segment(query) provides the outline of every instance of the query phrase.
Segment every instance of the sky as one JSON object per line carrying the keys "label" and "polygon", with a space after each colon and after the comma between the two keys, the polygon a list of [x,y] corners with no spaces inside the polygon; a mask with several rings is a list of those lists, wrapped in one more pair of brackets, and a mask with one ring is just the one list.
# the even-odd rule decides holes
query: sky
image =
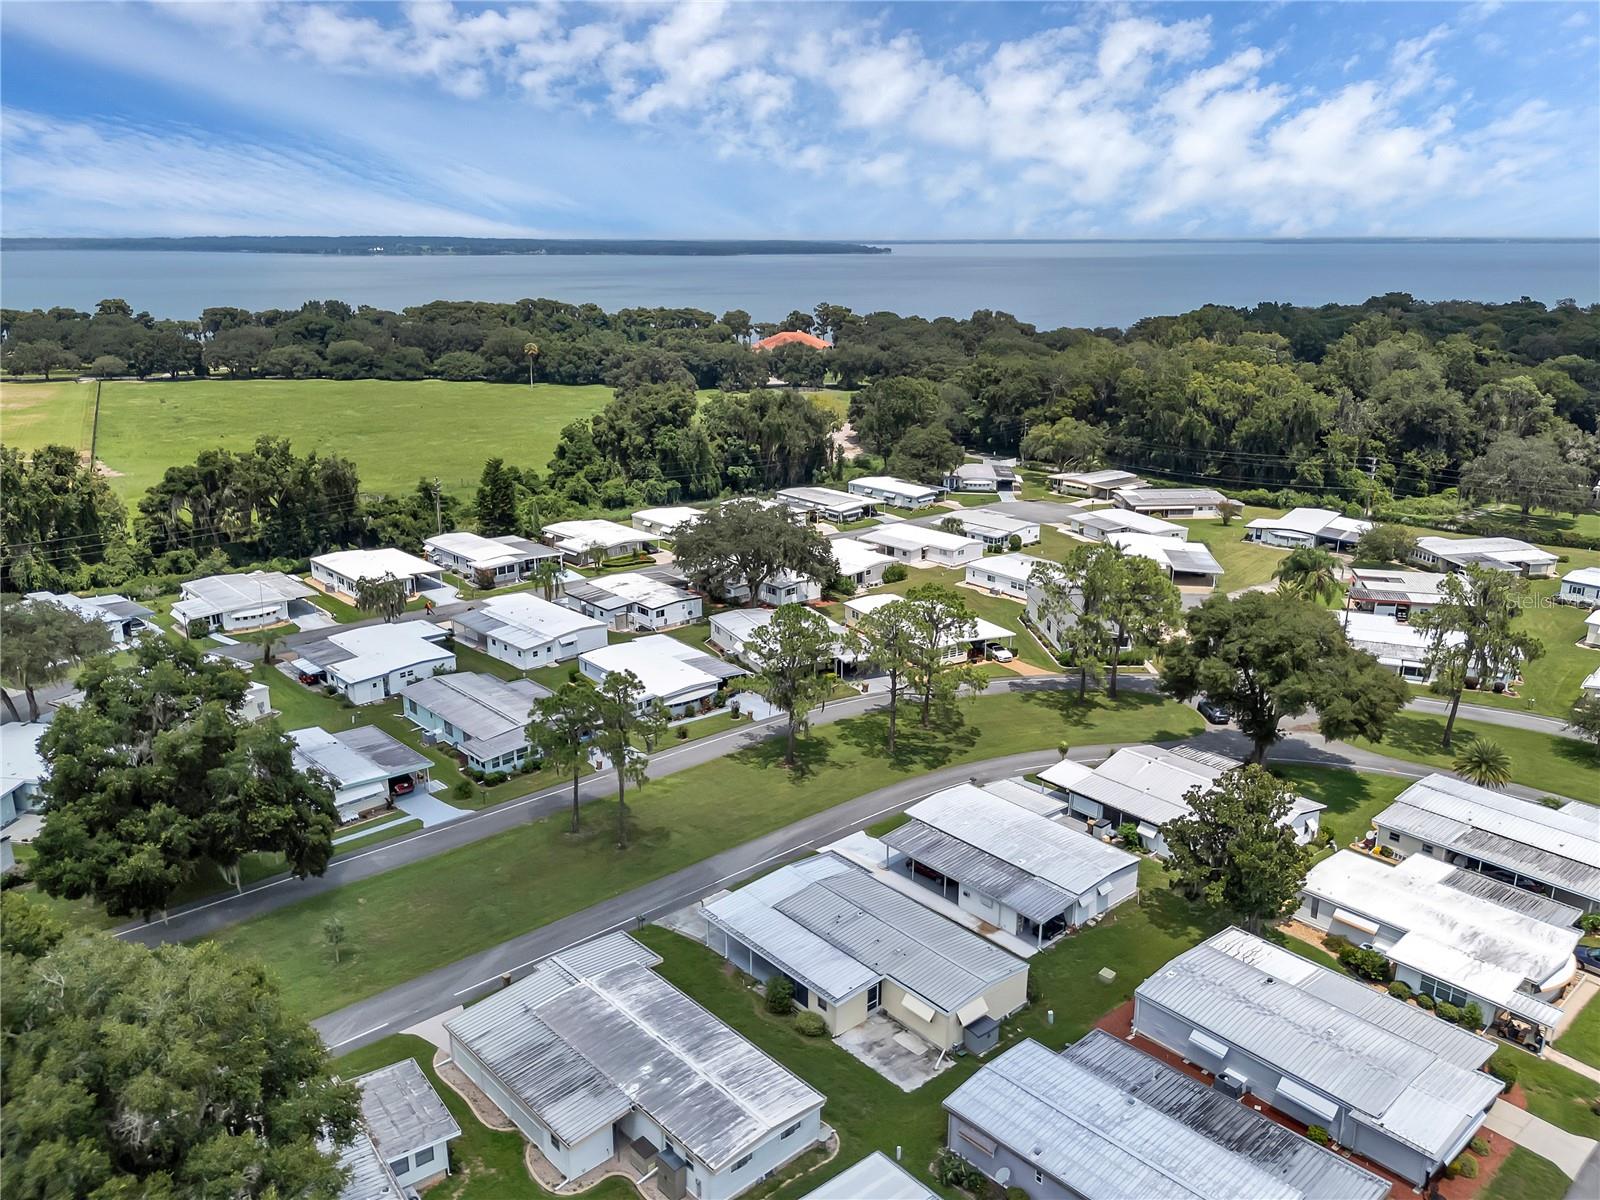
{"label": "sky", "polygon": [[780,4],[100,3],[6,0],[0,13],[0,231],[23,235],[383,234],[519,236],[916,238],[921,237],[1580,236],[1600,235],[1600,6],[1593,3]]}

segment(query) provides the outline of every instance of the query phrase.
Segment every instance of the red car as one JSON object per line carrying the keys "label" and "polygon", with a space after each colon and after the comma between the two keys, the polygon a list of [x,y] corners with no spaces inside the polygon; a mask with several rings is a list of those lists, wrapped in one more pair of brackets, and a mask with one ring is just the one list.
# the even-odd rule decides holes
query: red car
{"label": "red car", "polygon": [[413,780],[408,778],[396,781],[391,786],[391,794],[395,796],[401,796],[411,794],[414,790],[415,785]]}

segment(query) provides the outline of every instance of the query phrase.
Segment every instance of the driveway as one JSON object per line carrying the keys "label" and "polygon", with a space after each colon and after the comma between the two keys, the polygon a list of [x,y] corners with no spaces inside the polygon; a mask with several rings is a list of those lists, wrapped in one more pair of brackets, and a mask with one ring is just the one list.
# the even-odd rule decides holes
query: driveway
{"label": "driveway", "polygon": [[430,794],[415,792],[394,799],[395,806],[409,817],[421,820],[425,829],[432,828],[457,820],[469,814],[470,810],[458,808],[442,801]]}

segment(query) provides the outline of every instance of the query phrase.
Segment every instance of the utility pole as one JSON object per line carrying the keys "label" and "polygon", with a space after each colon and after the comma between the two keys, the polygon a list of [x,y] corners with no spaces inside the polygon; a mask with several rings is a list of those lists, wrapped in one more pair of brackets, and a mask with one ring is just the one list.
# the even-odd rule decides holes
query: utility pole
{"label": "utility pole", "polygon": [[442,482],[436,475],[433,485],[436,521],[436,534],[442,534],[442,525],[441,504]]}

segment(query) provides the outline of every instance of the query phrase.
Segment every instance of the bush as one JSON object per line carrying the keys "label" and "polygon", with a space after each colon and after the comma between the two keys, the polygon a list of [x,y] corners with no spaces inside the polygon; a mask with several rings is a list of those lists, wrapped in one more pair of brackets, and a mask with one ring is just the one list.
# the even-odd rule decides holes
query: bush
{"label": "bush", "polygon": [[1474,1030],[1481,1029],[1484,1024],[1484,1016],[1480,1006],[1475,1002],[1470,1002],[1460,1010],[1457,1020],[1464,1027]]}
{"label": "bush", "polygon": [[1142,844],[1138,830],[1137,822],[1125,822],[1117,828],[1117,838],[1124,847],[1133,848],[1141,848]]}
{"label": "bush", "polygon": [[809,1011],[804,1011],[797,1015],[794,1023],[796,1031],[803,1036],[810,1038],[823,1037],[828,1031],[824,1020],[819,1014]]}
{"label": "bush", "polygon": [[1338,952],[1338,961],[1347,971],[1359,977],[1374,981],[1381,981],[1387,978],[1389,967],[1387,959],[1378,951],[1362,949],[1352,945]]}
{"label": "bush", "polygon": [[1399,980],[1393,980],[1388,985],[1388,991],[1391,996],[1401,1000],[1410,1000],[1413,993],[1409,986]]}
{"label": "bush", "polygon": [[1470,1179],[1477,1178],[1479,1171],[1477,1160],[1468,1154],[1461,1154],[1447,1166],[1447,1175],[1451,1178],[1461,1177]]}
{"label": "bush", "polygon": [[1416,1001],[1418,1006],[1426,1010],[1433,1010],[1436,1005],[1433,997],[1425,993],[1419,993],[1416,997]]}
{"label": "bush", "polygon": [[1025,994],[1027,1003],[1031,1005],[1039,1002],[1042,998],[1042,988],[1038,981],[1037,972],[1030,971],[1027,977]]}
{"label": "bush", "polygon": [[1330,934],[1324,938],[1324,945],[1328,952],[1333,954],[1337,957],[1347,949],[1353,949],[1355,945],[1342,935]]}
{"label": "bush", "polygon": [[794,988],[790,980],[782,976],[775,976],[767,982],[764,1004],[767,1011],[775,1015],[786,1015],[792,1011],[794,1004]]}
{"label": "bush", "polygon": [[455,784],[452,790],[455,797],[462,800],[468,800],[472,798],[473,790],[470,782],[463,778]]}
{"label": "bush", "polygon": [[943,1150],[935,1165],[935,1176],[939,1183],[946,1187],[955,1187],[977,1194],[985,1187],[988,1178],[958,1155],[948,1150]]}
{"label": "bush", "polygon": [[1600,933],[1600,912],[1586,914],[1579,919],[1580,928],[1585,935],[1593,936]]}
{"label": "bush", "polygon": [[1459,1022],[1462,1010],[1450,1002],[1438,1002],[1436,1006],[1436,1013],[1440,1018],[1453,1023]]}
{"label": "bush", "polygon": [[1007,550],[1013,553],[1020,552],[1023,546],[1021,537],[1017,534],[1011,534],[1007,541]]}
{"label": "bush", "polygon": [[898,583],[908,578],[909,571],[905,565],[900,563],[893,563],[884,569],[883,579],[884,583]]}
{"label": "bush", "polygon": [[578,682],[581,677],[581,672],[578,667],[574,666],[568,669],[568,678],[569,682]]}
{"label": "bush", "polygon": [[1327,1129],[1319,1125],[1309,1125],[1306,1130],[1305,1136],[1317,1145],[1327,1147],[1331,1142],[1331,1135]]}
{"label": "bush", "polygon": [[675,728],[675,737],[679,740],[686,740],[688,735],[688,730],[686,726],[680,725]]}
{"label": "bush", "polygon": [[1493,1055],[1487,1065],[1488,1072],[1507,1085],[1516,1083],[1519,1077],[1521,1064],[1514,1051],[1502,1050]]}
{"label": "bush", "polygon": [[1487,1156],[1490,1152],[1490,1144],[1486,1138],[1479,1136],[1474,1136],[1469,1143],[1469,1148],[1473,1154],[1480,1156]]}

